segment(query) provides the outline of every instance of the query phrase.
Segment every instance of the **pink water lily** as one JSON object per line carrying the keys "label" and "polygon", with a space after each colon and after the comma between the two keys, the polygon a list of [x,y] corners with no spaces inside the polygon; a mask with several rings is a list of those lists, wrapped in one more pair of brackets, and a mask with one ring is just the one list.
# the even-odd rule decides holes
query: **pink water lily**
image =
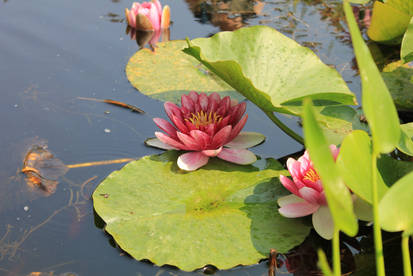
{"label": "pink water lily", "polygon": [[149,139],[145,144],[164,149],[171,149],[189,151],[179,156],[177,163],[180,168],[184,170],[191,171],[195,170],[207,164],[210,157],[216,157],[233,163],[245,165],[253,163],[257,160],[256,156],[250,151],[246,149],[262,142],[265,138],[262,134],[254,132],[241,132],[247,120],[248,115],[243,116],[246,109],[246,102],[239,103],[235,100],[231,100],[229,96],[222,98],[217,93],[213,93],[208,96],[204,93],[199,94],[193,91],[186,95],[182,95],[181,100],[181,108],[169,101],[164,104],[166,113],[173,124],[161,118],[154,118],[153,120],[158,127],[165,132],[155,132],[156,138]]}
{"label": "pink water lily", "polygon": [[163,9],[159,1],[158,0],[154,0],[151,2],[145,2],[141,4],[137,2],[134,2],[130,10],[126,8],[125,11],[126,18],[130,26],[136,29],[144,31],[156,31],[161,29],[165,29],[169,28],[170,22],[170,11],[169,6],[165,5]]}
{"label": "pink water lily", "polygon": [[[293,218],[306,216],[312,214],[312,220],[314,228],[319,235],[326,239],[331,239],[333,235],[334,226],[331,214],[327,204],[325,195],[320,178],[314,167],[307,151],[305,151],[304,155],[297,160],[290,158],[287,161],[287,167],[291,175],[292,180],[285,176],[281,175],[280,180],[284,187],[288,189],[292,194],[278,199],[279,210],[280,214],[286,217]],[[335,161],[340,150],[335,145],[331,145],[330,148]]]}

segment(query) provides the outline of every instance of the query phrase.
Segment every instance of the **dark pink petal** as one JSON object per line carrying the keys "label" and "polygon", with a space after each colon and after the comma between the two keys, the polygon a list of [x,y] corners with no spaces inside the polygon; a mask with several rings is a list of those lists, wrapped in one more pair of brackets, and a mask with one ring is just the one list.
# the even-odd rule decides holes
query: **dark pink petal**
{"label": "dark pink petal", "polygon": [[217,124],[217,129],[220,129],[224,127],[229,124],[229,122],[231,118],[229,115],[225,117]]}
{"label": "dark pink petal", "polygon": [[155,132],[155,135],[158,139],[164,143],[169,145],[175,148],[183,150],[186,150],[187,148],[185,145],[172,138],[161,132]]}
{"label": "dark pink petal", "polygon": [[318,180],[315,182],[308,179],[302,179],[302,181],[305,185],[314,189],[318,191],[319,192],[323,191],[323,188],[321,184],[321,180]]}
{"label": "dark pink petal", "polygon": [[210,136],[213,137],[215,135],[216,129],[217,129],[215,124],[209,124],[205,129],[204,131]]}
{"label": "dark pink petal", "polygon": [[292,181],[287,177],[283,175],[280,175],[280,181],[284,187],[290,191],[292,193],[298,196],[299,196],[298,190],[294,182]]}
{"label": "dark pink petal", "polygon": [[301,202],[299,203],[294,203],[286,205],[278,209],[279,212],[282,216],[290,218],[294,218],[306,216],[311,214],[317,211],[319,207],[318,205],[311,204],[307,202]]}
{"label": "dark pink petal", "polygon": [[317,202],[321,205],[327,205],[327,201],[325,196],[325,192],[323,190],[320,194],[319,202]]}
{"label": "dark pink petal", "polygon": [[226,116],[228,111],[230,107],[231,101],[229,96],[227,96],[223,98],[219,104],[218,108],[216,112],[218,115],[222,116]]}
{"label": "dark pink petal", "polygon": [[194,107],[194,113],[199,113],[202,109],[199,103],[197,102],[195,102]]}
{"label": "dark pink petal", "polygon": [[199,96],[199,99],[198,99],[200,107],[201,107],[201,110],[206,111],[207,111],[208,107],[208,97],[205,93],[201,93]]}
{"label": "dark pink petal", "polygon": [[173,147],[168,144],[164,143],[157,138],[150,138],[145,141],[145,145],[152,147],[153,147],[161,149],[167,150],[178,149],[174,147]]}
{"label": "dark pink petal", "polygon": [[190,150],[194,150],[198,151],[203,149],[202,148],[200,144],[196,142],[197,141],[190,136],[186,134],[179,132],[177,132],[177,135],[180,141]]}
{"label": "dark pink petal", "polygon": [[317,191],[311,188],[307,187],[303,187],[299,189],[299,196],[306,200],[308,202],[314,204],[318,204],[319,199],[320,197],[320,193]]}
{"label": "dark pink petal", "polygon": [[188,130],[188,132],[192,131],[193,130],[197,130],[198,128],[193,124],[189,121],[185,120],[184,122]]}
{"label": "dark pink petal", "polygon": [[198,102],[198,93],[194,91],[192,91],[187,95],[189,95],[194,103]]}
{"label": "dark pink petal", "polygon": [[180,131],[184,133],[188,133],[189,131],[183,120],[179,119],[177,116],[173,115],[170,116],[171,120]]}
{"label": "dark pink petal", "polygon": [[248,150],[244,149],[237,149],[223,148],[221,152],[216,156],[219,158],[236,164],[245,165],[246,165],[254,163],[257,159],[255,155],[255,154]]}
{"label": "dark pink petal", "polygon": [[176,138],[176,128],[172,126],[169,122],[163,119],[159,118],[154,118],[153,120],[158,127],[162,130],[166,132],[171,138]]}
{"label": "dark pink petal", "polygon": [[164,104],[165,112],[166,112],[168,116],[171,120],[172,122],[172,116],[177,116],[178,118],[182,118],[181,113],[181,112],[178,106],[171,102],[165,102]]}
{"label": "dark pink petal", "polygon": [[291,195],[283,196],[277,199],[277,204],[281,207],[294,203],[298,203],[305,202],[303,199],[293,194],[289,194]]}
{"label": "dark pink petal", "polygon": [[203,150],[202,153],[207,156],[211,157],[215,157],[216,156],[222,151],[223,147],[221,147],[215,150]]}
{"label": "dark pink petal", "polygon": [[218,107],[218,103],[217,101],[213,101],[209,100],[208,108],[207,112],[208,110],[208,113],[212,113],[216,112],[216,111]]}
{"label": "dark pink petal", "polygon": [[211,144],[209,148],[211,149],[215,149],[227,143],[229,135],[231,134],[232,126],[228,125],[217,132],[213,137]]}
{"label": "dark pink petal", "polygon": [[209,145],[211,141],[211,137],[209,135],[202,131],[198,130],[193,130],[189,132],[191,133],[190,134],[198,144],[202,145],[201,148],[204,149]]}
{"label": "dark pink petal", "polygon": [[215,102],[217,105],[221,100],[221,99],[218,93],[214,92],[210,94],[209,97],[209,103]]}
{"label": "dark pink petal", "polygon": [[194,103],[191,98],[190,96],[183,94],[181,97],[181,103],[182,107],[186,109],[189,112],[194,112]]}
{"label": "dark pink petal", "polygon": [[319,235],[325,239],[329,240],[332,239],[334,231],[334,224],[332,216],[328,207],[329,206],[321,206],[317,211],[313,213],[312,220],[314,228]]}
{"label": "dark pink petal", "polygon": [[235,138],[240,132],[245,125],[248,118],[248,114],[246,114],[233,128],[228,142]]}
{"label": "dark pink petal", "polygon": [[238,123],[242,116],[245,112],[246,108],[246,102],[243,102],[234,107],[234,110],[233,110],[231,123],[234,124]]}
{"label": "dark pink petal", "polygon": [[209,159],[209,157],[205,155],[200,152],[189,152],[183,154],[178,157],[177,163],[179,168],[183,170],[190,171],[196,170],[197,169],[207,164]]}

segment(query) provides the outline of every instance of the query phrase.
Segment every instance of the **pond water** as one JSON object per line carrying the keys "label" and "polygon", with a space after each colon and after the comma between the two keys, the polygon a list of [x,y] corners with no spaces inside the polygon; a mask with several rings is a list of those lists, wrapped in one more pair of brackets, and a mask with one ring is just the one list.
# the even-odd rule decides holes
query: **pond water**
{"label": "pond water", "polygon": [[[98,161],[140,157],[161,152],[143,145],[144,139],[154,136],[155,127],[152,117],[164,117],[163,103],[144,96],[129,84],[125,74],[125,67],[129,59],[140,47],[125,32],[124,8],[131,6],[131,1],[120,0],[88,1],[70,0],[38,0],[34,1],[2,0],[0,4],[0,81],[1,86],[0,119],[2,154],[0,158],[0,275],[28,275],[32,272],[41,272],[46,275],[203,275],[204,271],[184,272],[172,267],[157,267],[147,262],[138,262],[123,252],[103,230],[102,222],[95,216],[90,196],[96,186],[110,173],[121,168],[124,163],[74,168],[55,176],[49,192],[36,191],[20,171],[27,152],[34,145],[45,147],[66,165]],[[256,2],[247,0],[218,2],[197,0],[166,0],[161,3],[170,5],[172,24],[170,34],[172,40],[209,36],[221,30],[232,30],[242,26],[263,24],[271,26],[314,50],[324,62],[337,68],[352,90],[359,96],[360,85],[354,66],[352,49],[339,6],[337,1],[315,1],[279,0]],[[301,146],[278,129],[253,105],[249,104],[247,110],[249,117],[245,130],[262,132],[268,140],[253,151],[260,156],[280,158],[301,150]],[[267,275],[268,261],[256,265],[215,272],[216,275]],[[142,108],[146,113],[140,114],[100,102],[82,100],[78,97],[116,99]],[[309,267],[315,268],[315,255],[297,254],[301,251],[320,245],[327,246],[313,234],[295,255],[305,257]],[[283,121],[296,131],[301,132],[300,126],[294,118],[282,117]],[[361,248],[349,245],[350,253],[360,252]],[[372,263],[367,254],[359,258],[364,263]],[[298,271],[293,275],[308,275],[310,270]],[[283,275],[290,275],[284,265],[279,271]],[[354,259],[348,267],[348,271],[354,270]],[[57,159],[50,161],[55,165],[60,163]],[[367,247],[371,252],[371,240]]]}

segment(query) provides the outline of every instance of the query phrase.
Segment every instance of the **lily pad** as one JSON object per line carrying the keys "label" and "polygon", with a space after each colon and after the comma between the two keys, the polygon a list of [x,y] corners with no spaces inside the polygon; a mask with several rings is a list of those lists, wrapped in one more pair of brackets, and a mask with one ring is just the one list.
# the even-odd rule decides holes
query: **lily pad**
{"label": "lily pad", "polygon": [[189,46],[184,51],[193,56],[245,97],[265,111],[276,111],[286,113],[298,114],[290,110],[288,104],[299,102],[305,97],[310,97],[315,100],[323,100],[327,103],[355,104],[355,97],[337,71],[323,63],[311,50],[301,45],[272,28],[265,26],[253,26],[255,27],[242,28],[233,32],[221,32],[209,38],[199,38],[188,42]]}
{"label": "lily pad", "polygon": [[161,155],[147,156],[128,164],[119,171],[113,172],[98,186],[93,195],[94,207],[99,216],[106,222],[106,231],[112,235],[121,248],[138,260],[147,259],[160,266],[166,264],[173,265],[185,271],[190,271],[211,264],[220,269],[227,269],[241,264],[246,265],[254,264],[266,257],[272,247],[279,252],[285,252],[302,242],[309,232],[310,226],[299,219],[290,219],[280,216],[277,210],[277,198],[287,193],[276,178],[282,173],[287,173],[278,161],[273,159],[259,160],[252,165],[244,166],[236,165],[214,158],[203,168],[193,172],[187,173],[179,170],[176,164],[178,153],[174,151],[169,151]]}
{"label": "lily pad", "polygon": [[413,111],[413,67],[409,64],[404,64],[401,60],[389,64],[384,68],[381,74],[391,94],[397,109],[403,111]]}
{"label": "lily pad", "polygon": [[240,100],[244,99],[241,95],[214,74],[207,69],[195,59],[183,53],[182,50],[186,46],[186,42],[181,40],[158,43],[155,51],[145,48],[138,51],[131,57],[126,67],[126,75],[131,84],[140,92],[146,95],[159,100],[180,103],[180,96],[194,90],[198,92],[217,92],[224,96],[230,95],[233,98]]}
{"label": "lily pad", "polygon": [[371,23],[367,33],[372,40],[388,44],[400,44],[402,36],[405,32],[409,24],[409,22],[413,14],[413,0],[388,0],[383,3],[379,1],[375,1],[373,8]]}

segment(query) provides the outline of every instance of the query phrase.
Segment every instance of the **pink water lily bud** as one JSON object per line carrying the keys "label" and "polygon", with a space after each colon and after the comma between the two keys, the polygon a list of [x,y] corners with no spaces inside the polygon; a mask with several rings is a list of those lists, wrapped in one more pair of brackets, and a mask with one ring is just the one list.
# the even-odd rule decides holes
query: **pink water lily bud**
{"label": "pink water lily bud", "polygon": [[[320,178],[314,167],[307,151],[305,151],[304,155],[297,160],[290,158],[287,161],[287,167],[292,179],[282,175],[280,176],[280,180],[283,186],[290,191],[292,195],[285,196],[278,199],[279,210],[280,214],[286,217],[293,218],[306,216],[312,214],[313,225],[317,233],[325,239],[331,239],[334,231],[334,226],[331,214],[329,210]],[[330,149],[335,161],[340,150],[335,145],[331,145]]]}
{"label": "pink water lily bud", "polygon": [[165,5],[163,9],[159,1],[158,0],[154,0],[151,2],[146,2],[142,3],[134,2],[130,10],[126,8],[125,11],[125,15],[129,25],[134,28],[139,30],[146,31],[157,31],[161,29],[161,28],[165,29],[169,28],[170,22],[170,11],[169,6]]}
{"label": "pink water lily bud", "polygon": [[231,100],[228,96],[223,98],[217,93],[213,93],[209,95],[192,91],[188,94],[181,97],[181,107],[169,102],[164,103],[166,113],[173,124],[161,118],[154,118],[154,123],[164,132],[154,132],[157,138],[153,138],[146,141],[146,144],[152,146],[164,149],[173,149],[186,151],[188,152],[179,156],[177,163],[180,168],[187,171],[193,171],[207,164],[210,157],[216,157],[234,163],[244,165],[253,163],[257,160],[256,155],[246,149],[262,142],[265,138],[262,134],[254,132],[241,132],[247,120],[248,115],[243,116],[246,109],[246,102],[239,103],[235,100]]}

